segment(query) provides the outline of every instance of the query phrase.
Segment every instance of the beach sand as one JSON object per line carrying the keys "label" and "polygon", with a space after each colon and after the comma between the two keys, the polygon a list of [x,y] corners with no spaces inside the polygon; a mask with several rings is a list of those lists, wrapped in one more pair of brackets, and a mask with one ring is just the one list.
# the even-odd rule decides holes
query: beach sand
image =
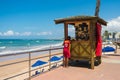
{"label": "beach sand", "polygon": [[[28,62],[24,62],[20,63],[7,66],[1,67],[0,68],[0,80],[3,80],[7,78],[21,73],[26,72],[29,70],[29,62],[27,61]],[[28,60],[28,56],[27,58],[22,58],[13,60],[9,60],[1,62],[0,61],[0,65],[2,65],[15,62],[21,61]],[[29,75],[29,73],[25,73],[27,74],[24,74],[20,76],[15,77],[8,80],[22,80],[28,77]],[[59,56],[63,55],[62,54],[62,51],[63,50],[58,50],[60,51],[51,52],[51,54],[54,54],[61,53],[60,55],[56,55]],[[40,54],[38,57],[38,55],[31,58],[35,58],[48,55],[48,51],[46,54]],[[39,59],[47,62],[48,62],[49,58],[50,57],[47,57]],[[37,59],[38,60],[32,60],[31,62],[31,66],[34,62],[35,64],[35,61],[39,60]],[[32,75],[36,72],[34,70],[32,73],[31,71],[31,75]],[[44,69],[46,70],[50,67],[46,67]],[[30,67],[32,68],[30,69],[36,69],[34,68]]]}

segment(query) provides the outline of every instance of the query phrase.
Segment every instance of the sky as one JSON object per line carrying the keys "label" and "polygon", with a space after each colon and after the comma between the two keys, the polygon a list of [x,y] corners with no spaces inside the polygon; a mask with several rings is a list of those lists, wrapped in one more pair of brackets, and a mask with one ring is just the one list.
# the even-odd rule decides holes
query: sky
{"label": "sky", "polygon": [[[33,38],[31,39],[37,38],[42,39],[40,38],[51,39],[56,39],[63,38],[64,36],[63,24],[60,24],[56,25],[54,21],[56,19],[69,17],[74,16],[85,15],[94,16],[96,4],[96,0],[0,0],[0,39],[13,38]],[[101,0],[101,2],[99,16],[108,22],[108,24],[106,28],[104,25],[102,31],[108,30],[112,32],[120,32],[120,11],[119,7],[120,3],[120,0]],[[69,27],[70,32],[68,33],[73,34],[74,34],[73,28]]]}

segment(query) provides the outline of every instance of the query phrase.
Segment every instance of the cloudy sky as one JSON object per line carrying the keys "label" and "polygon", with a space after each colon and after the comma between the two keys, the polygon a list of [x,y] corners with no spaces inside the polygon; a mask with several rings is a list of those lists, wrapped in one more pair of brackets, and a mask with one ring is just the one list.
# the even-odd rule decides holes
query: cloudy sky
{"label": "cloudy sky", "polygon": [[[93,16],[95,11],[96,1],[97,0],[0,0],[0,38],[63,38],[63,24],[57,25],[54,22],[55,19],[69,17],[69,16],[88,15]],[[107,29],[107,30],[114,31],[119,31],[120,33],[120,11],[119,7],[120,3],[120,0],[101,0],[100,13],[99,13],[101,18],[105,19],[108,23],[108,25],[107,27],[103,27],[103,31]],[[69,29],[71,34],[72,33],[73,33],[72,29],[74,28],[70,27]]]}

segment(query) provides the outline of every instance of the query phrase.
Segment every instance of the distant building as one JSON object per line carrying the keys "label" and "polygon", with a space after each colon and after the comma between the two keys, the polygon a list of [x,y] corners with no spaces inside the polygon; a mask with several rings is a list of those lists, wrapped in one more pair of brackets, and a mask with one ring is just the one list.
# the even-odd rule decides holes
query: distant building
{"label": "distant building", "polygon": [[120,32],[117,32],[115,36],[116,41],[120,41]]}
{"label": "distant building", "polygon": [[116,33],[114,32],[113,31],[112,38],[115,39],[115,37]]}
{"label": "distant building", "polygon": [[117,32],[115,36],[116,39],[120,39],[120,32]]}
{"label": "distant building", "polygon": [[106,35],[103,34],[102,39],[103,37],[103,41],[109,40],[116,41],[120,41],[120,32],[114,32],[110,34],[106,33],[108,34]]}

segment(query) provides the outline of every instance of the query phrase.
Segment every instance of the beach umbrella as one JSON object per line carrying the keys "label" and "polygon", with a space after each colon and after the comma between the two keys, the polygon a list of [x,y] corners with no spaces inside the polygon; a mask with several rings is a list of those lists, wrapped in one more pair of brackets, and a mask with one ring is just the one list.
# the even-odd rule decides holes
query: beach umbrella
{"label": "beach umbrella", "polygon": [[54,57],[51,57],[49,61],[51,62],[60,60],[61,58],[56,56],[52,56]]}
{"label": "beach umbrella", "polygon": [[102,50],[102,52],[112,52],[116,50],[112,47],[108,46],[106,48],[105,46]]}
{"label": "beach umbrella", "polygon": [[41,66],[42,65],[48,63],[40,60],[36,61],[32,66],[33,67]]}

